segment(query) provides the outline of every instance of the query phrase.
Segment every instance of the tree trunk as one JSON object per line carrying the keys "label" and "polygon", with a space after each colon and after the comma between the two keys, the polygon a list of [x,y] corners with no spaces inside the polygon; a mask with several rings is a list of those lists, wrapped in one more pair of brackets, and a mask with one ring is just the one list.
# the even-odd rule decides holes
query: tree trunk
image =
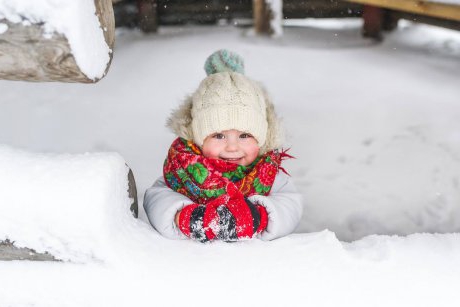
{"label": "tree trunk", "polygon": [[[45,38],[43,24],[38,24],[24,25],[24,23],[13,23],[6,20],[0,20],[0,23],[6,24],[8,28],[4,33],[0,34],[0,79],[32,81],[40,82],[47,81],[74,82],[91,83],[99,81],[90,79],[81,71],[76,62],[68,41],[66,37],[55,32],[51,38]],[[103,31],[105,40],[109,48],[113,51],[114,41],[115,24],[112,4],[112,0],[94,0],[96,9],[96,13]],[[105,71],[106,73],[111,63],[112,54],[110,54],[110,59]]]}

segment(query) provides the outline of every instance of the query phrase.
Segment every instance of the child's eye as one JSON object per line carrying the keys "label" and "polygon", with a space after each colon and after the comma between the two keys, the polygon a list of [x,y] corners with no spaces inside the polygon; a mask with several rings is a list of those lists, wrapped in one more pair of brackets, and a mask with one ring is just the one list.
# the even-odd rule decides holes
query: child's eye
{"label": "child's eye", "polygon": [[212,136],[212,137],[216,139],[223,139],[225,138],[224,134],[220,133],[217,133]]}
{"label": "child's eye", "polygon": [[249,138],[253,137],[251,134],[247,133],[242,133],[240,136],[240,138],[246,139],[244,138]]}

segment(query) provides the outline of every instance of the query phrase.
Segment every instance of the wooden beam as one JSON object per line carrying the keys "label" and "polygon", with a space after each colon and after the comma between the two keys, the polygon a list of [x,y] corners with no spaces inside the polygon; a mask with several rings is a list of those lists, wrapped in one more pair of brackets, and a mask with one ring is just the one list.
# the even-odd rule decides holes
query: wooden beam
{"label": "wooden beam", "polygon": [[378,40],[382,40],[382,33],[381,35],[383,20],[384,10],[380,7],[373,6],[369,5],[364,5],[363,10],[363,20],[364,20],[362,33],[364,37],[372,38]]}
{"label": "wooden beam", "polygon": [[158,0],[137,0],[137,4],[139,13],[139,26],[142,31],[146,33],[156,32],[158,27],[157,1]]}
{"label": "wooden beam", "polygon": [[[77,64],[67,39],[64,35],[56,33],[50,38],[46,38],[43,24],[32,23],[28,26],[23,23],[13,23],[3,18],[0,23],[6,24],[8,28],[4,33],[0,34],[0,79],[42,82],[50,81],[92,83],[96,82],[100,79],[93,80],[88,78],[80,69]],[[96,10],[96,14],[104,34],[104,38],[109,48],[113,51],[114,43],[115,24],[112,4],[112,0],[94,0]],[[110,53],[110,60],[106,67],[105,72],[109,69],[112,57]]]}
{"label": "wooden beam", "polygon": [[270,34],[270,18],[271,18],[269,9],[265,0],[253,0],[253,10],[254,28],[255,32],[259,34]]}
{"label": "wooden beam", "polygon": [[460,31],[460,22],[427,16],[398,11],[393,11],[392,14],[395,18],[410,20],[410,21],[415,22],[433,25],[450,29]]}
{"label": "wooden beam", "polygon": [[365,5],[369,5],[412,13],[451,20],[460,21],[460,6],[458,5],[439,3],[432,2],[419,0],[345,0],[349,2],[356,3]]}

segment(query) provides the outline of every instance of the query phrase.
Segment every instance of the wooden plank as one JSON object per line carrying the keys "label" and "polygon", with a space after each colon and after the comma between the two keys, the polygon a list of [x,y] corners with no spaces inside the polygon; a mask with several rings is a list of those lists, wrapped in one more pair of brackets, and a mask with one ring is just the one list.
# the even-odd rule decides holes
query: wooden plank
{"label": "wooden plank", "polygon": [[392,11],[392,15],[396,18],[409,20],[413,22],[423,23],[446,28],[454,30],[460,31],[460,22],[427,16],[409,13],[405,12],[397,11]]}
{"label": "wooden plank", "polygon": [[415,0],[346,0],[346,1],[359,4],[376,6],[389,9],[398,10],[406,12],[424,15],[434,17],[452,20],[456,21],[460,21],[460,6],[456,5],[447,4],[431,2],[427,1]]}

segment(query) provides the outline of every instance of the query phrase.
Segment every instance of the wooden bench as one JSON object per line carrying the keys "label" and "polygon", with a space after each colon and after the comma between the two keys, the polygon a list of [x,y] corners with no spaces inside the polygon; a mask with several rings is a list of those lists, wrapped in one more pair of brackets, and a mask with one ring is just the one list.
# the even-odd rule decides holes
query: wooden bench
{"label": "wooden bench", "polygon": [[420,0],[345,0],[349,2],[363,5],[363,17],[364,21],[363,28],[363,36],[381,39],[381,30],[391,30],[395,28],[398,19],[403,19],[435,25],[457,30],[460,30],[460,5],[454,4]]}

